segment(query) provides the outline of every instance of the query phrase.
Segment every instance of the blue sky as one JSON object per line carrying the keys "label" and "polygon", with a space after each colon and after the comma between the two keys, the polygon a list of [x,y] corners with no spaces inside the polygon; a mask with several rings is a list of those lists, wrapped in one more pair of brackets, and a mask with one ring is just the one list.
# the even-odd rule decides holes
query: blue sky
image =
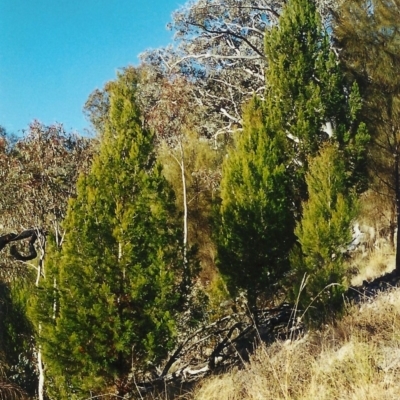
{"label": "blue sky", "polygon": [[172,33],[166,29],[166,24],[171,21],[171,13],[184,4],[183,0],[0,0],[0,124],[10,133],[20,134],[34,118],[46,124],[57,122],[63,123],[67,131],[76,130],[81,133],[89,125],[82,113],[82,108],[89,94],[96,88],[102,88],[105,82],[115,78],[118,68],[138,64],[138,54],[149,48],[156,48],[172,42]]}

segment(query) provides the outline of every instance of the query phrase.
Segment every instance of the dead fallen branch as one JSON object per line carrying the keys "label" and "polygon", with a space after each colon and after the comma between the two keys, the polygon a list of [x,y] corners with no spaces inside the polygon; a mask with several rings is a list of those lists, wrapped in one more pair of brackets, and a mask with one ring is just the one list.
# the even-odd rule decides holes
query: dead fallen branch
{"label": "dead fallen branch", "polygon": [[[143,394],[158,388],[162,388],[167,384],[181,385],[186,383],[195,381],[210,373],[225,369],[237,365],[243,364],[255,347],[260,341],[271,342],[279,338],[291,338],[303,331],[303,325],[297,322],[291,305],[285,303],[276,308],[260,310],[255,320],[249,313],[236,313],[225,316],[210,324],[199,328],[186,337],[176,348],[162,367],[153,376],[140,379],[136,376],[131,377],[132,383],[135,382],[133,391]],[[258,326],[254,325],[256,320],[258,321]]]}
{"label": "dead fallen branch", "polygon": [[12,245],[10,248],[10,253],[13,258],[19,261],[27,261],[35,259],[37,257],[37,253],[34,245],[38,237],[38,229],[28,229],[18,234],[14,233],[10,233],[0,236],[0,252],[4,249],[6,245],[10,244],[11,242],[15,242],[30,238],[28,244],[28,248],[29,252],[27,255],[23,255],[18,251],[16,246]]}

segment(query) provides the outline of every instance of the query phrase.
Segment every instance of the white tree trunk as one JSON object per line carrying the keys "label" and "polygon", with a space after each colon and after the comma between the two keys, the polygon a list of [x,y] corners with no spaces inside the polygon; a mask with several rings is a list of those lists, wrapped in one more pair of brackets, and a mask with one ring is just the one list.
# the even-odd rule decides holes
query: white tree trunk
{"label": "white tree trunk", "polygon": [[[41,346],[39,344],[37,354],[37,366],[39,374],[38,387],[38,400],[44,400],[44,387],[45,379],[44,368],[42,358]],[[38,232],[39,243],[40,249],[40,257],[38,263],[38,272],[36,282],[36,287],[38,287],[41,276],[44,275],[44,262],[45,252],[46,238],[42,234]],[[38,331],[40,337],[41,328],[41,324],[39,323]]]}
{"label": "white tree trunk", "polygon": [[[41,346],[38,347],[37,360],[39,374],[38,387],[38,399],[40,400],[44,400],[44,381],[45,383],[44,369],[42,359]],[[39,324],[39,335],[41,326]]]}
{"label": "white tree trunk", "polygon": [[185,173],[185,169],[184,152],[183,147],[181,139],[179,143],[180,147],[180,153],[181,159],[179,165],[180,165],[182,181],[183,204],[184,209],[183,226],[183,247],[184,267],[186,270],[187,264],[187,253],[188,231],[188,210],[187,193]]}

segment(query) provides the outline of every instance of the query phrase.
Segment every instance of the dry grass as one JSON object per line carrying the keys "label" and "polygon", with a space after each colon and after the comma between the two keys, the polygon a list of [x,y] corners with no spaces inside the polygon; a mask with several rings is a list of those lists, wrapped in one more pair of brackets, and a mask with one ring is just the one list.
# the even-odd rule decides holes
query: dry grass
{"label": "dry grass", "polygon": [[352,262],[352,266],[356,268],[358,272],[356,276],[351,279],[351,286],[361,286],[364,280],[369,281],[384,274],[392,271],[394,267],[395,263],[395,255],[392,249],[383,248],[376,251],[372,253],[367,257],[360,256],[355,258]]}
{"label": "dry grass", "polygon": [[[325,326],[322,330],[308,333],[302,340],[291,342],[278,342],[269,347],[262,346],[250,357],[250,362],[239,369],[235,369],[224,375],[212,377],[199,384],[188,399],[203,400],[266,400],[270,399],[323,400],[339,399],[348,400],[392,400],[400,398],[400,289],[394,289],[389,292],[380,294],[375,301],[359,305],[349,306],[346,315],[334,325]],[[361,281],[383,273],[391,258],[381,258],[383,267],[379,266],[374,270],[371,265],[381,256],[375,255],[362,273]]]}
{"label": "dry grass", "polygon": [[[170,400],[174,399],[197,400],[391,400],[400,400],[400,288],[393,289],[361,304],[347,305],[344,316],[333,324],[326,325],[316,331],[310,331],[298,341],[279,341],[270,346],[262,345],[250,356],[250,361],[224,374],[209,377],[198,383],[195,387],[178,390],[178,394],[167,393],[151,399]],[[388,251],[378,250],[366,257],[361,257],[352,261],[360,273],[352,279],[351,285],[360,286],[364,280],[369,281],[391,271],[394,265],[394,254]],[[215,288],[218,300],[219,289]]]}
{"label": "dry grass", "polygon": [[[222,375],[210,377],[199,383],[192,392],[183,398],[190,400],[305,400],[400,400],[400,289],[394,289],[389,292],[381,294],[373,301],[359,305],[349,305],[342,319],[317,331],[309,332],[300,340],[292,342],[277,342],[270,346],[260,346],[250,358],[249,362]],[[383,236],[374,245],[373,250],[369,249],[352,260],[351,264],[354,275],[348,280],[351,286],[361,286],[364,281],[370,281],[393,270],[395,263],[394,249],[389,245],[387,237]],[[382,199],[375,199],[375,195],[371,191],[363,201],[363,211],[360,221],[368,226],[373,226],[377,235],[382,235],[381,231],[393,218],[393,210],[390,206],[382,207]]]}

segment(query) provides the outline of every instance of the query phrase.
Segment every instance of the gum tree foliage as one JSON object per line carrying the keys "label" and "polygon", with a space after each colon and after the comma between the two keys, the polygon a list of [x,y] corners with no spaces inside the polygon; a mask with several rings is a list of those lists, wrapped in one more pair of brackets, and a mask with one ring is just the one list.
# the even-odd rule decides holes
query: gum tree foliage
{"label": "gum tree foliage", "polygon": [[250,309],[254,311],[261,296],[270,299],[277,293],[277,285],[289,268],[288,255],[294,241],[294,221],[291,202],[292,197],[291,184],[286,167],[287,160],[284,136],[279,132],[275,132],[266,122],[266,117],[261,100],[254,98],[247,107],[244,113],[244,128],[242,133],[236,137],[235,148],[230,151],[223,165],[221,188],[221,204],[219,210],[220,217],[217,222],[216,233],[218,256],[218,266],[227,283],[231,293],[236,295],[238,290],[245,290]]}
{"label": "gum tree foliage", "polygon": [[35,230],[39,233],[52,232],[61,242],[63,234],[60,224],[66,213],[68,199],[75,194],[75,185],[79,172],[88,168],[92,153],[91,141],[74,134],[66,133],[62,125],[46,126],[35,120],[29,127],[27,133],[21,138],[10,139],[6,136],[1,137],[0,156],[0,222],[3,232],[7,233],[12,232],[17,233],[27,229]]}
{"label": "gum tree foliage", "polygon": [[48,377],[48,390],[54,398],[80,398],[84,395],[112,392],[123,396],[133,384],[132,376],[148,370],[165,356],[174,344],[176,314],[183,301],[180,288],[183,277],[181,230],[177,228],[173,193],[162,174],[161,166],[156,162],[153,151],[154,135],[142,127],[142,119],[136,101],[137,71],[130,67],[118,75],[117,80],[109,84],[108,93],[110,105],[98,156],[94,158],[90,173],[79,178],[76,198],[70,202],[64,226],[66,230],[65,241],[60,252],[52,249],[46,278],[41,291],[44,295],[38,305],[38,311],[43,324],[42,342]]}
{"label": "gum tree foliage", "polygon": [[157,135],[158,139],[166,145],[173,159],[177,164],[180,171],[180,175],[183,210],[183,245],[186,253],[188,246],[188,209],[187,166],[187,155],[186,147],[188,140],[187,135],[192,130],[196,113],[189,112],[188,93],[190,89],[190,83],[180,77],[172,81],[164,79],[160,86],[159,95],[156,101],[148,111],[147,116],[147,122]]}
{"label": "gum tree foliage", "polygon": [[[154,131],[157,138],[157,151],[165,175],[174,188],[177,198],[178,209],[183,210],[184,241],[189,252],[195,248],[198,260],[201,266],[199,279],[210,281],[215,274],[214,251],[214,245],[211,238],[211,217],[212,201],[218,189],[221,175],[221,161],[224,151],[222,146],[215,148],[209,141],[204,139],[198,130],[202,120],[207,118],[202,107],[193,107],[191,100],[191,92],[194,84],[184,76],[179,75],[172,79],[157,77],[157,84],[152,84],[154,77],[154,69],[141,66],[139,93],[146,124]],[[190,310],[195,310],[194,301],[192,297]],[[203,310],[205,305],[201,300]]]}
{"label": "gum tree foliage", "polygon": [[[140,81],[138,94],[143,111],[145,124],[156,134],[158,158],[163,164],[164,174],[174,188],[178,198],[176,203],[182,212],[183,239],[182,237],[184,267],[188,290],[192,285],[190,283],[200,270],[199,262],[191,263],[189,259],[202,253],[204,262],[204,247],[210,242],[201,243],[201,231],[207,230],[208,226],[204,226],[205,219],[199,210],[200,197],[206,201],[203,205],[205,210],[212,200],[204,194],[212,191],[215,178],[220,171],[216,168],[211,169],[206,167],[215,167],[216,153],[208,144],[200,143],[196,129],[202,116],[199,107],[193,109],[190,102],[190,94],[192,83],[180,75],[173,80],[165,79],[160,79],[157,88],[157,96],[151,102],[146,99],[146,88],[151,70],[142,67],[140,71]],[[203,296],[198,290],[197,296],[194,291],[188,300],[187,309],[188,313],[199,315],[196,309],[200,308],[205,309],[204,298],[200,302],[199,306],[194,304]],[[203,249],[199,249],[202,244]]]}
{"label": "gum tree foliage", "polygon": [[[343,3],[335,15],[334,33],[335,43],[339,50],[340,58],[345,66],[349,76],[358,82],[363,99],[362,108],[362,116],[366,122],[372,137],[368,164],[371,174],[374,190],[390,200],[394,206],[397,222],[391,225],[391,236],[394,236],[395,228],[400,229],[400,172],[399,168],[400,144],[400,2],[396,0],[374,0],[370,1],[362,0],[351,0]],[[400,272],[400,251],[396,251],[396,270]],[[400,246],[400,235],[397,235],[397,250]]]}
{"label": "gum tree foliage", "polygon": [[95,89],[89,96],[83,108],[83,112],[86,117],[90,122],[92,126],[94,133],[100,136],[104,131],[109,111],[109,97],[107,88],[108,84],[107,83],[103,89]]}
{"label": "gum tree foliage", "polygon": [[[242,126],[242,104],[249,100],[255,92],[263,98],[265,83],[264,70],[269,62],[264,53],[264,40],[266,30],[277,23],[282,7],[286,2],[282,0],[244,0],[200,0],[190,2],[176,11],[169,28],[175,32],[175,45],[155,50],[148,51],[142,54],[142,61],[152,66],[162,76],[182,74],[194,82],[191,94],[191,103],[206,108],[207,119],[203,119],[199,130],[204,135],[215,138],[222,134],[231,133]],[[320,11],[327,22],[330,7],[334,7],[337,2],[322,0],[317,2]]]}
{"label": "gum tree foliage", "polygon": [[[148,103],[148,108],[142,103],[145,110],[146,122],[155,133],[158,141],[160,154],[168,152],[170,159],[178,168],[180,172],[180,186],[176,192],[182,198],[178,202],[183,208],[184,246],[189,250],[194,241],[189,238],[189,218],[195,219],[194,210],[195,204],[202,193],[214,190],[215,181],[219,179],[220,171],[214,161],[210,166],[210,161],[217,159],[219,151],[209,146],[204,140],[200,142],[198,133],[196,129],[199,125],[202,116],[198,109],[193,110],[190,101],[190,93],[192,89],[192,83],[183,77],[179,76],[172,80],[164,78],[160,83],[156,100],[152,104]],[[167,163],[165,155],[164,158],[165,166],[170,170],[174,168]],[[140,94],[144,96],[144,92],[139,90]],[[201,163],[200,156],[203,160],[205,165]],[[141,85],[146,85],[141,79]],[[192,220],[192,224],[197,222]]]}

